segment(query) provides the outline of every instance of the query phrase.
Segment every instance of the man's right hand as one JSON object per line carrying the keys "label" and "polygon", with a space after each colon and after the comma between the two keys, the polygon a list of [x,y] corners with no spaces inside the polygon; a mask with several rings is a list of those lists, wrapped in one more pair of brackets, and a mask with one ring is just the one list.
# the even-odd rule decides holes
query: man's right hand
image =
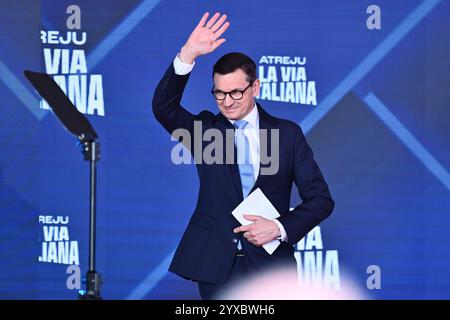
{"label": "man's right hand", "polygon": [[197,57],[212,52],[220,46],[226,40],[220,37],[228,28],[230,24],[227,20],[227,16],[216,13],[207,21],[209,14],[207,11],[202,17],[199,23],[193,31],[185,44],[182,48],[179,55],[180,60],[185,63],[192,64]]}

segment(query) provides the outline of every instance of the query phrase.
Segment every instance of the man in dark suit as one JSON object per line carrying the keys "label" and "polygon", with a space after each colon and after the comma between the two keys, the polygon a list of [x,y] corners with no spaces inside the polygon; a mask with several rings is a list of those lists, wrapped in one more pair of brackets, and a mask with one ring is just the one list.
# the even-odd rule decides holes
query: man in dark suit
{"label": "man in dark suit", "polygon": [[[156,118],[168,132],[175,136],[174,131],[181,129],[189,133],[193,138],[181,142],[194,154],[196,149],[205,150],[206,144],[201,134],[213,129],[224,137],[231,137],[226,133],[232,131],[232,149],[224,146],[215,153],[223,152],[224,162],[203,161],[194,155],[200,181],[200,187],[197,205],[175,254],[169,270],[187,279],[198,281],[200,293],[203,299],[211,299],[232,283],[236,283],[247,276],[282,263],[295,267],[294,245],[333,211],[334,204],[326,183],[314,159],[313,154],[299,126],[291,121],[276,118],[268,114],[255,100],[259,93],[260,83],[256,76],[256,65],[249,57],[240,53],[230,53],[219,59],[213,67],[213,86],[212,93],[221,112],[215,115],[207,110],[197,115],[192,114],[180,105],[183,92],[196,59],[200,56],[212,52],[226,40],[220,37],[230,26],[226,16],[217,13],[209,19],[206,12],[156,88],[153,99],[153,111]],[[265,219],[256,212],[250,212],[245,217],[251,224],[242,226],[231,213],[248,195],[259,187],[280,214],[279,219]],[[290,211],[290,196],[294,182],[303,202]],[[276,239],[282,242],[272,254],[267,253],[262,246]],[[262,161],[267,154],[271,155],[272,162]],[[261,132],[270,133],[268,138],[264,138]]]}

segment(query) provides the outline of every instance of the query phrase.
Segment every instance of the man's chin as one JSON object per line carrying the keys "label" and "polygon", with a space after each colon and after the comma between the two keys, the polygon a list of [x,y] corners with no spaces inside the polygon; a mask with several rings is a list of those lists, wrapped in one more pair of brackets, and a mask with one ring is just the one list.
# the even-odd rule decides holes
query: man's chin
{"label": "man's chin", "polygon": [[239,114],[238,110],[234,110],[234,112],[232,111],[233,112],[228,112],[225,110],[223,110],[222,113],[227,119],[232,120],[239,120],[240,118],[240,112]]}

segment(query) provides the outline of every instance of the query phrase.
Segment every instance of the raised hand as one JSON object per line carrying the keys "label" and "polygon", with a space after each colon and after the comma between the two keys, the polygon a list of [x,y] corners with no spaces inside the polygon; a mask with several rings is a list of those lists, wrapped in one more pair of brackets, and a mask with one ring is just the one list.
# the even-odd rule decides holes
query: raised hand
{"label": "raised hand", "polygon": [[202,17],[198,24],[193,31],[185,44],[181,49],[179,57],[182,62],[192,64],[197,57],[212,52],[219,47],[222,43],[226,41],[224,38],[220,38],[223,33],[228,29],[230,22],[226,21],[227,17],[226,15],[222,15],[217,12],[207,21],[209,14],[207,11]]}

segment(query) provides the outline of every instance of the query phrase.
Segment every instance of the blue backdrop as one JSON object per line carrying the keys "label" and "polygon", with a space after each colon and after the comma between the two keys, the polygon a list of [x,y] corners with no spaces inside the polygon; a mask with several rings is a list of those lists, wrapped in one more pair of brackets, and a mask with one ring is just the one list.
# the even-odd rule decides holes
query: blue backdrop
{"label": "blue backdrop", "polygon": [[[257,62],[264,88],[259,101],[270,114],[300,123],[313,150],[336,202],[334,213],[311,235],[312,245],[298,246],[299,277],[314,279],[323,284],[332,278],[335,290],[343,289],[348,277],[366,299],[407,299],[450,298],[450,128],[449,124],[450,78],[450,2],[442,0],[369,0],[197,1],[83,1],[22,1],[2,0],[0,14],[0,287],[0,298],[35,299],[73,299],[77,292],[66,287],[68,264],[79,264],[83,275],[88,269],[88,163],[83,160],[75,138],[65,131],[23,76],[23,69],[40,70],[51,74],[84,112],[100,136],[101,159],[98,165],[98,241],[97,266],[104,279],[102,295],[108,299],[199,299],[196,285],[167,272],[168,264],[195,205],[198,183],[194,165],[174,165],[170,156],[174,143],[151,114],[151,100],[155,86],[204,12],[220,11],[228,14],[231,25],[225,36],[228,41],[215,52],[198,60],[183,98],[183,104],[196,113],[204,109],[218,112],[210,93],[212,64],[224,53],[234,51],[245,52]],[[66,7],[75,3],[81,10],[81,29],[68,30]],[[373,3],[381,9],[381,29],[370,30],[365,23],[372,14],[365,11]],[[367,268],[374,265],[381,271],[381,288],[369,289],[366,284],[371,275]],[[288,85],[305,86],[306,99],[299,90],[288,100]],[[296,79],[287,77],[288,66],[304,75]],[[293,192],[292,205],[299,203],[297,193]]]}

